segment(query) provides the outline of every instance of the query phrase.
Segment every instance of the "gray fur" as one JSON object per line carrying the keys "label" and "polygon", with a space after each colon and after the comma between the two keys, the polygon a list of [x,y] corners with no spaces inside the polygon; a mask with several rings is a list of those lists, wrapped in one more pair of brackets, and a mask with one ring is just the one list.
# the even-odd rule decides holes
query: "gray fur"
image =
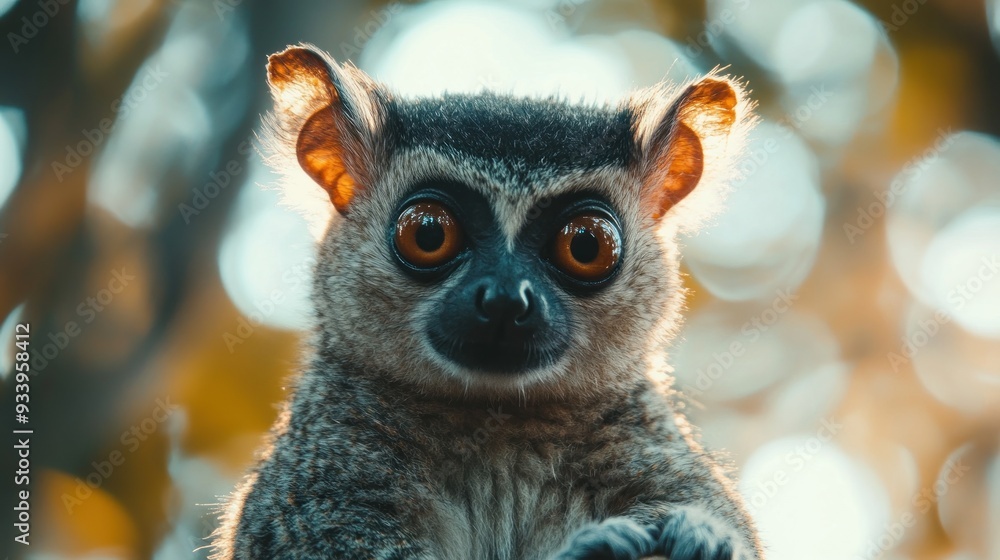
{"label": "gray fur", "polygon": [[[319,252],[314,289],[316,324],[295,389],[256,467],[232,497],[216,540],[214,558],[493,559],[635,558],[672,552],[674,560],[762,559],[753,526],[724,470],[693,438],[691,429],[674,409],[663,349],[679,325],[683,296],[675,237],[683,204],[658,221],[649,217],[641,138],[636,138],[625,160],[618,145],[608,157],[593,154],[574,168],[568,151],[550,168],[543,159],[477,157],[462,148],[471,143],[419,142],[418,122],[408,122],[406,142],[392,136],[404,103],[374,84],[344,85],[354,74],[327,60],[337,86],[371,93],[370,101],[355,101],[352,122],[369,124],[353,132],[356,173],[366,179],[346,215],[334,214]],[[415,283],[394,266],[385,233],[395,207],[414,182],[424,178],[453,179],[481,192],[491,203],[509,247],[535,210],[558,194],[586,189],[603,193],[621,216],[626,258],[614,283],[588,298],[564,297],[572,318],[572,345],[555,364],[517,376],[497,376],[465,370],[441,357],[430,346],[421,327],[447,287],[463,280],[461,268],[439,283]],[[574,107],[550,100],[536,102],[491,96],[484,101],[460,99],[496,116],[524,106],[572,119]],[[635,136],[642,134],[644,114],[627,102],[618,108],[587,108],[588,118],[609,118],[608,131],[625,115]],[[274,162],[287,166],[289,140],[307,116],[300,107],[294,119],[278,114]],[[437,138],[449,135],[447,112],[422,111]],[[749,121],[749,103],[740,95],[740,117],[732,136],[739,139]],[[734,141],[727,154],[706,154],[706,162],[721,161],[739,149]],[[357,115],[358,107],[370,102],[379,119]],[[717,182],[725,173],[715,170],[706,176]]]}

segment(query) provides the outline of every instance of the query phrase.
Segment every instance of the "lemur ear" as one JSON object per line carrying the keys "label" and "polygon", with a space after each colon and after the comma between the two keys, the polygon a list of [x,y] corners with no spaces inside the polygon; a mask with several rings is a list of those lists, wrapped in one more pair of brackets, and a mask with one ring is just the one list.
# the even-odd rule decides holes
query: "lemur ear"
{"label": "lemur ear", "polygon": [[658,88],[632,99],[632,107],[639,117],[636,128],[636,139],[639,152],[640,172],[645,184],[643,196],[654,218],[659,219],[671,208],[690,194],[701,181],[706,170],[706,161],[724,166],[724,162],[714,162],[726,152],[730,133],[738,119],[737,111],[742,95],[735,84],[724,78],[709,77],[685,87],[672,103],[662,102],[663,91]]}
{"label": "lemur ear", "polygon": [[295,146],[295,156],[302,169],[327,192],[336,210],[342,214],[347,213],[353,198],[372,178],[377,156],[378,136],[383,126],[387,95],[379,85],[356,67],[349,65],[341,66],[320,51],[308,46],[295,46],[270,56],[267,67],[270,89],[274,99],[278,133]]}

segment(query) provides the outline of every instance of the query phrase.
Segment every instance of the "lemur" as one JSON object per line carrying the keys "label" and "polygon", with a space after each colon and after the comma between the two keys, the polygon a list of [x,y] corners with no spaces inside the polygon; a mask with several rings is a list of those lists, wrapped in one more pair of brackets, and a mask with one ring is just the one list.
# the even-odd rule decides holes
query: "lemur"
{"label": "lemur", "polygon": [[764,556],[753,525],[722,463],[702,448],[676,405],[663,350],[679,325],[684,290],[679,275],[677,233],[731,177],[734,157],[754,117],[741,83],[715,72],[682,87],[659,86],[635,93],[618,105],[571,104],[558,98],[520,98],[487,92],[412,99],[400,97],[350,64],[339,64],[314,47],[302,44],[271,56],[266,70],[274,102],[271,163],[319,188],[334,211],[319,249],[312,298],[316,319],[302,370],[259,461],[228,502],[214,545],[216,559],[549,560],[668,558],[672,560],[759,560]]}

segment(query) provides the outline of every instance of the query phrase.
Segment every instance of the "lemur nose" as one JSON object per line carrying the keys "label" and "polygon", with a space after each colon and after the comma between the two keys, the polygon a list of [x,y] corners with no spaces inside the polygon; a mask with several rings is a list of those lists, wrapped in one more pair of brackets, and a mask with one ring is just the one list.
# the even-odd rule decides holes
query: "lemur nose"
{"label": "lemur nose", "polygon": [[492,322],[510,322],[519,326],[523,325],[531,315],[535,304],[533,291],[530,281],[522,280],[513,285],[489,280],[478,288],[476,298],[476,308],[482,318]]}

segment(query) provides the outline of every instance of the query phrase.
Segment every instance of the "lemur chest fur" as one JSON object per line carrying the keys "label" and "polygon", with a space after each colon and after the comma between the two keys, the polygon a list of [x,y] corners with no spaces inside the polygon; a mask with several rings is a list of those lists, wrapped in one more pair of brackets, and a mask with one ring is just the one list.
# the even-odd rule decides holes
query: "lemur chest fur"
{"label": "lemur chest fur", "polygon": [[620,440],[621,426],[600,426],[600,418],[596,414],[585,423],[567,422],[560,411],[533,417],[531,412],[501,406],[475,416],[451,436],[441,437],[442,467],[429,473],[429,485],[432,489],[435,539],[440,547],[442,558],[502,560],[548,558],[564,544],[567,537],[587,522],[605,518],[623,505],[621,492],[627,481],[630,461],[619,453],[617,457],[611,457],[600,443],[603,439]]}
{"label": "lemur chest fur", "polygon": [[507,441],[494,446],[486,456],[477,456],[474,449],[466,453],[461,464],[448,464],[440,474],[437,507],[440,520],[438,537],[443,558],[475,558],[502,560],[546,558],[562,545],[567,535],[586,522],[593,519],[593,497],[588,494],[588,490],[570,471],[575,470],[564,462],[568,457],[552,449],[538,449],[524,442]]}
{"label": "lemur chest fur", "polygon": [[440,522],[439,542],[443,558],[477,558],[501,560],[544,558],[559,548],[568,534],[591,518],[583,496],[573,496],[581,491],[554,472],[548,460],[530,449],[512,450],[501,457],[492,457],[456,472],[445,474],[438,503]]}

